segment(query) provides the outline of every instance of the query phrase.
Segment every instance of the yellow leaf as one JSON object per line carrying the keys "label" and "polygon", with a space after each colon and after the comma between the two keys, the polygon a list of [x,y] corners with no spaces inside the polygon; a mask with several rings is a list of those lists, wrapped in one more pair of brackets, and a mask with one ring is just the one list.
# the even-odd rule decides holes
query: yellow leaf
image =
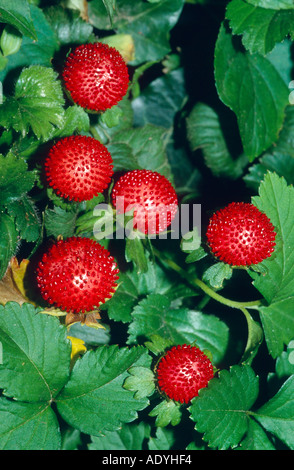
{"label": "yellow leaf", "polygon": [[83,354],[87,349],[85,345],[84,341],[78,338],[70,336],[67,336],[67,338],[71,340],[72,346],[71,359],[74,359],[81,354]]}

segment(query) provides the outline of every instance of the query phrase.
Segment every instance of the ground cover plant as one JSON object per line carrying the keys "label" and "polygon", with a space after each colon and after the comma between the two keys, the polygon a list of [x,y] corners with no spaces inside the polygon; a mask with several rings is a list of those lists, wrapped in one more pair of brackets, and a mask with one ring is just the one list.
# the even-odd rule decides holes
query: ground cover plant
{"label": "ground cover plant", "polygon": [[0,0],[0,127],[0,448],[4,450],[257,450],[288,450],[294,448],[294,153],[293,63],[294,9],[293,0]]}

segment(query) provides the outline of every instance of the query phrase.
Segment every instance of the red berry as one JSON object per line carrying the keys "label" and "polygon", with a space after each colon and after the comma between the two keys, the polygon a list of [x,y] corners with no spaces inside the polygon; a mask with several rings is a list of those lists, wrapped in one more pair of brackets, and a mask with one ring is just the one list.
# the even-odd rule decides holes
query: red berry
{"label": "red berry", "polygon": [[[176,193],[173,187],[166,177],[156,172],[148,170],[134,170],[128,172],[119,179],[115,185],[112,192],[112,198],[113,204],[117,209],[118,213],[125,213],[134,209],[134,219],[133,223],[134,229],[138,229],[142,233],[157,234],[166,230],[176,215],[178,207],[178,201]],[[123,204],[121,204],[118,198],[123,198]]]}
{"label": "red berry", "polygon": [[200,389],[206,387],[209,381],[213,378],[214,372],[212,363],[209,359],[199,348],[184,344],[185,345],[172,347],[162,358],[158,364],[156,373],[159,389],[169,398],[182,403],[189,403],[191,399],[197,396]]}
{"label": "red berry", "polygon": [[89,200],[106,189],[110,182],[113,172],[112,158],[106,147],[97,140],[91,137],[81,136],[72,136],[61,139],[50,149],[49,154],[45,162],[45,170],[48,183],[56,190],[57,194],[70,200],[80,201]]}
{"label": "red berry", "polygon": [[97,42],[93,44],[86,44],[78,46],[74,51],[70,53],[66,60],[63,72],[63,78],[66,88],[69,92],[73,101],[82,107],[90,110],[99,111],[104,111],[115,105],[124,97],[127,92],[129,83],[129,76],[127,66],[120,53],[114,48],[102,43]]}
{"label": "red berry", "polygon": [[252,204],[240,202],[240,203],[233,202],[224,208],[214,213],[209,222],[207,233],[207,239],[212,253],[222,261],[231,265],[240,266],[245,266],[258,263],[269,257],[274,250],[276,233],[272,224],[269,218]]}
{"label": "red berry", "polygon": [[91,239],[79,237],[71,237],[64,240],[60,240],[50,247],[44,255],[37,268],[37,282],[43,297],[47,302],[69,312],[78,313],[82,313],[90,311],[97,307],[113,295],[118,277],[118,270],[114,259],[105,248]]}

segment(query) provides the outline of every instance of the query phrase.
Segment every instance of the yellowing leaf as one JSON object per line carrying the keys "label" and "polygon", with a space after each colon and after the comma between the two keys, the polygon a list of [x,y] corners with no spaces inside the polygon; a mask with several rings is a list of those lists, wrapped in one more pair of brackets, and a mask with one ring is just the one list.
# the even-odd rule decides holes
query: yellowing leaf
{"label": "yellowing leaf", "polygon": [[81,354],[83,354],[87,349],[85,345],[84,341],[78,338],[70,336],[66,337],[71,341],[72,347],[71,355],[71,359],[74,359]]}

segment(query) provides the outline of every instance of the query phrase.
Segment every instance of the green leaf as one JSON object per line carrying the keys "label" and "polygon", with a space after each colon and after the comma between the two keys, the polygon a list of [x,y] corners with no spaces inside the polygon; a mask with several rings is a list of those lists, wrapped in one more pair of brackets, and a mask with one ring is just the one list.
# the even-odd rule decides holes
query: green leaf
{"label": "green leaf", "polygon": [[162,400],[159,404],[154,407],[148,415],[152,417],[156,417],[155,425],[159,427],[164,427],[170,424],[174,427],[180,423],[182,415],[180,404],[171,400]]}
{"label": "green leaf", "polygon": [[2,279],[6,271],[11,258],[16,252],[18,244],[18,237],[17,239],[18,234],[16,230],[13,218],[8,215],[4,213],[0,213],[0,279]]}
{"label": "green leaf", "polygon": [[291,0],[245,0],[249,3],[255,6],[265,8],[280,10],[283,9],[294,9],[293,1]]}
{"label": "green leaf", "polygon": [[127,262],[133,262],[136,267],[137,273],[142,273],[146,272],[148,268],[147,257],[144,247],[143,242],[141,238],[136,237],[133,239],[127,237],[126,243],[126,247],[125,254]]}
{"label": "green leaf", "polygon": [[108,13],[105,9],[102,0],[92,0],[89,4],[89,17],[92,24],[99,29],[113,29],[120,34],[129,34],[133,37],[135,44],[135,60],[130,63],[133,65],[137,65],[147,61],[157,60],[162,58],[169,52],[171,48],[169,40],[170,36],[170,32],[177,22],[182,10],[184,4],[184,0],[163,0],[159,3],[154,4],[145,2],[131,2],[128,0],[116,0],[116,13],[113,18],[113,25],[110,24]]}
{"label": "green leaf", "polygon": [[136,304],[145,296],[152,293],[157,293],[166,296],[171,299],[178,299],[186,296],[192,295],[191,291],[173,279],[170,279],[166,272],[159,265],[147,259],[148,268],[146,272],[142,273],[138,273],[135,267],[131,267],[125,272],[120,272],[118,286],[116,293],[105,305],[108,311],[108,316],[116,321],[128,322],[132,321],[131,313]]}
{"label": "green leaf", "polygon": [[293,450],[294,448],[294,376],[292,375],[283,385],[276,395],[260,408],[253,415],[264,428],[269,432],[273,434]]}
{"label": "green leaf", "polygon": [[152,339],[152,335],[158,335],[164,338],[171,340],[173,344],[190,344],[195,342],[200,349],[207,349],[212,353],[214,362],[217,363],[221,361],[228,344],[228,331],[227,326],[216,317],[212,315],[206,315],[201,312],[184,308],[172,308],[170,299],[164,295],[156,294],[150,294],[147,298],[142,300],[134,309],[132,313],[133,321],[129,326],[128,330],[129,336],[128,343],[136,342],[142,338]]}
{"label": "green leaf", "polygon": [[294,220],[294,191],[292,186],[288,186],[284,179],[273,173],[268,172],[259,190],[259,196],[252,198],[253,204],[260,210],[266,213],[275,227],[277,232],[275,252],[272,256],[260,264],[266,269],[267,275],[262,275],[249,271],[254,281],[254,285],[267,301],[268,306],[261,306],[259,310],[269,351],[272,356],[276,357],[282,352],[284,344],[288,344],[290,340],[294,337],[294,319],[292,314],[294,306],[294,253],[293,249],[294,243],[294,233],[292,220]]}
{"label": "green leaf", "polygon": [[193,230],[185,234],[181,240],[180,246],[182,251],[186,253],[189,253],[185,260],[186,263],[190,263],[195,262],[207,256],[207,254],[204,249],[201,245],[201,236],[199,235],[199,231],[196,225]]}
{"label": "green leaf", "polygon": [[226,16],[234,34],[242,35],[242,42],[245,48],[252,53],[258,53],[265,55],[273,49],[276,43],[281,42],[289,34],[294,38],[294,10],[274,10],[256,7],[247,3],[242,0],[233,0],[228,4]]}
{"label": "green leaf", "polygon": [[[172,177],[171,172],[166,153],[166,147],[167,131],[161,127],[158,127],[151,124],[147,124],[139,128],[132,128],[124,130],[115,134],[115,136],[111,143],[120,144],[122,143],[127,145],[129,153],[133,155],[137,162],[137,169],[145,169],[159,172],[169,179]],[[152,154],[152,160],[150,157]]]}
{"label": "green leaf", "polygon": [[69,211],[65,210],[60,207],[55,206],[53,209],[46,209],[44,216],[44,221],[46,232],[48,237],[52,236],[56,238],[61,235],[65,238],[69,237],[74,235],[75,227],[77,216],[77,211]]}
{"label": "green leaf", "polygon": [[30,8],[29,4],[27,0],[0,0],[0,22],[10,24],[20,31],[22,34],[31,38],[34,40],[37,40],[37,36],[31,16],[30,12]]}
{"label": "green leaf", "polygon": [[140,94],[136,99],[132,101],[132,105],[134,112],[134,118],[136,126],[142,126],[147,123],[162,127],[169,129],[173,127],[176,114],[183,106],[187,98],[187,91],[185,85],[185,79],[184,70],[181,68],[173,71],[152,81]]}
{"label": "green leaf", "polygon": [[40,220],[34,203],[28,196],[23,196],[23,197],[15,201],[10,202],[8,208],[7,208],[10,215],[15,217],[16,222],[16,226],[20,234],[21,238],[29,242],[34,242],[39,238],[41,231]]}
{"label": "green leaf", "polygon": [[87,22],[82,19],[79,11],[73,10],[68,8],[66,9],[60,6],[53,6],[44,9],[44,13],[47,20],[55,34],[58,41],[61,46],[74,44],[77,45],[87,43],[93,31],[93,27]]}
{"label": "green leaf", "polygon": [[25,403],[7,400],[6,398],[0,398],[0,450],[60,450],[60,440],[59,424],[55,414],[47,403]]}
{"label": "green leaf", "polygon": [[139,366],[135,367],[131,367],[128,371],[130,375],[124,382],[124,388],[131,391],[135,392],[134,397],[137,399],[144,398],[150,396],[154,392],[155,388],[154,374],[150,368]]}
{"label": "green leaf", "polygon": [[57,318],[43,314],[36,313],[36,309],[30,304],[20,305],[14,302],[9,302],[4,307],[0,305],[0,339],[3,349],[3,360],[0,366],[0,387],[4,390],[4,394],[18,400],[32,402],[49,401],[56,396],[68,379],[71,348],[70,342],[66,340],[67,332],[65,327],[61,326]]}
{"label": "green leaf", "polygon": [[109,17],[111,25],[113,24],[113,18],[115,13],[116,7],[116,0],[102,0],[103,3],[105,7]]}
{"label": "green leaf", "polygon": [[10,79],[4,80],[8,76],[18,77],[20,69],[29,65],[40,65],[48,67],[52,66],[51,60],[58,47],[57,39],[48,22],[42,10],[34,5],[30,5],[30,12],[36,32],[38,40],[32,39],[28,37],[23,37],[23,38],[20,50],[15,54],[9,56],[7,64],[4,70],[0,72],[0,80],[4,82],[4,89],[7,87],[11,88],[15,81]]}
{"label": "green leaf", "polygon": [[248,412],[255,402],[258,395],[258,379],[255,375],[254,371],[248,366],[231,366],[230,371],[224,370],[221,371],[218,378],[215,378],[210,381],[207,388],[204,388],[199,391],[199,396],[193,399],[190,407],[191,417],[195,422],[197,431],[204,434],[203,439],[208,442],[210,447],[226,450],[238,444],[248,429],[249,421]]}
{"label": "green leaf", "polygon": [[142,450],[143,440],[144,442],[146,431],[146,426],[143,421],[138,423],[123,424],[118,431],[109,432],[105,432],[103,436],[91,436],[91,442],[88,446],[88,450],[118,450],[122,451],[129,450]]}
{"label": "green leaf", "polygon": [[251,162],[277,140],[285,115],[285,108],[288,103],[289,92],[286,85],[273,65],[265,58],[257,54],[252,55],[243,51],[226,27],[222,24],[215,49],[215,74],[217,90],[222,101],[236,114],[244,151]]}
{"label": "green leaf", "polygon": [[240,446],[236,449],[239,450],[276,450],[275,446],[274,446],[266,432],[263,429],[258,423],[251,419],[250,418],[249,423],[248,430],[244,439],[240,444]]}
{"label": "green leaf", "polygon": [[223,288],[223,283],[227,280],[231,278],[233,273],[232,267],[225,263],[219,262],[211,266],[204,272],[203,277],[203,281],[210,284],[213,288],[218,289],[219,289]]}
{"label": "green leaf", "polygon": [[174,444],[175,442],[175,437],[174,433],[172,429],[168,429],[159,427],[156,429],[156,433],[155,437],[150,437],[149,441],[148,442],[148,449],[151,451],[166,450],[170,450]]}
{"label": "green leaf", "polygon": [[[206,165],[216,177],[226,177],[232,179],[236,179],[241,176],[243,167],[246,162],[244,158],[234,159],[229,151],[224,132],[224,125],[230,126],[231,123],[227,120],[222,121],[219,115],[209,106],[203,103],[197,103],[193,108],[186,120],[187,130],[187,137],[192,150],[202,149],[203,154]],[[225,134],[228,135],[228,130]]]}
{"label": "green leaf", "polygon": [[35,181],[35,176],[34,172],[28,170],[28,164],[21,158],[17,157],[10,152],[6,157],[0,154],[0,164],[1,168],[0,183],[0,205],[6,206],[13,201],[23,197],[25,193],[31,190]]}
{"label": "green leaf", "polygon": [[81,134],[89,132],[90,124],[89,116],[85,110],[77,105],[73,105],[66,108],[64,116],[64,122],[62,128],[55,130],[52,138],[71,136],[75,133],[79,133]]}
{"label": "green leaf", "polygon": [[133,393],[124,389],[123,384],[128,374],[128,369],[136,364],[146,351],[144,348],[138,347],[120,349],[115,345],[98,347],[95,351],[89,351],[75,363],[70,379],[56,400],[58,410],[61,415],[69,424],[87,434],[99,435],[105,431],[113,431],[118,430],[122,423],[130,422],[136,419],[138,410],[144,409],[149,402],[146,398],[137,400],[133,397]]}
{"label": "green leaf", "polygon": [[0,120],[0,124],[7,129],[12,128],[20,132],[24,138],[31,128],[38,139],[48,140],[56,128],[62,128],[64,124],[64,111],[63,107],[64,101],[63,93],[61,84],[57,79],[57,73],[52,69],[40,66],[32,66],[23,70],[16,83],[14,97],[10,97],[5,100],[2,106],[2,111]]}

